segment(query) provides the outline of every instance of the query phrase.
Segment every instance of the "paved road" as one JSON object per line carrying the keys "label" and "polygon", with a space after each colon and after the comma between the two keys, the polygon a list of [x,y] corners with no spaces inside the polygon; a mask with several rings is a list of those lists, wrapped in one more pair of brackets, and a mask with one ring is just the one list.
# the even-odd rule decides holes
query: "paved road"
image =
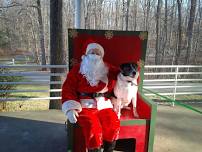
{"label": "paved road", "polygon": [[[60,110],[50,110],[48,111],[22,112],[10,112],[0,113],[0,152],[66,152],[67,142],[66,134],[65,130],[64,125],[65,118],[63,114]],[[157,119],[155,135],[154,148],[154,152],[189,152],[193,151],[196,152],[201,152],[202,130],[202,115],[187,109],[177,106],[173,107],[169,106],[158,106]],[[202,110],[202,105],[195,105],[198,109]]]}
{"label": "paved road", "polygon": [[64,123],[65,119],[62,112],[57,110],[52,110],[50,111],[27,112],[14,112],[0,113],[0,152],[65,152],[67,151],[66,147],[67,143],[66,132],[64,127]]}

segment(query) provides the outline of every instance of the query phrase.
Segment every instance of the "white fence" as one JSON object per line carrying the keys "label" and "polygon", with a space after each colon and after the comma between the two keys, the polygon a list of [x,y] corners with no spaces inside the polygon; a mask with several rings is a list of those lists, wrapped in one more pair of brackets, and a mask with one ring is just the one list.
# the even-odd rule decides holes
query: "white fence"
{"label": "white fence", "polygon": [[26,64],[35,64],[35,62],[32,58],[31,60],[31,57],[23,56],[20,57],[22,58],[16,58],[18,59],[13,58],[5,59],[0,59],[0,65],[2,64],[11,65],[24,64],[28,65]]}
{"label": "white fence", "polygon": [[[145,75],[144,85],[143,87],[147,89],[152,89],[152,90],[157,92],[162,95],[173,95],[174,100],[177,94],[178,95],[182,95],[201,94],[202,96],[202,66],[190,65],[161,65],[155,66],[157,65],[150,65],[152,66],[147,65],[146,67],[145,65],[145,71],[144,75]],[[146,93],[146,95],[152,95],[154,94],[150,94]],[[154,76],[153,77],[153,78],[150,77]]]}
{"label": "white fence", "polygon": [[[185,66],[181,65],[145,65],[145,78],[143,88],[150,89],[162,95],[173,95],[174,100],[177,95],[185,95],[197,94],[202,95],[202,66],[197,66],[189,65]],[[50,68],[59,69],[67,69],[67,65],[44,65],[46,66],[38,65],[14,65],[16,66],[10,65],[0,65],[0,69],[7,69],[0,73],[0,77],[10,77],[14,76],[15,77],[20,76],[24,78],[20,82],[16,81],[6,81],[0,82],[0,86],[5,85],[14,85],[23,86],[16,89],[7,90],[3,89],[0,89],[0,94],[5,93],[34,93],[42,93],[61,92],[61,87],[52,89],[48,88],[50,84],[55,85],[64,83],[61,81],[50,81],[50,77],[60,76],[64,79],[67,73],[51,73]],[[48,93],[45,97],[40,96],[34,97],[22,97],[24,98],[16,97],[12,97],[0,98],[0,101],[4,101],[35,100],[50,100],[61,99],[61,96],[50,97]],[[40,86],[47,86],[47,89],[34,89],[30,87],[32,89],[23,89],[25,85]],[[144,93],[149,96],[154,95],[147,92]],[[44,68],[46,68],[46,71],[43,71]]]}

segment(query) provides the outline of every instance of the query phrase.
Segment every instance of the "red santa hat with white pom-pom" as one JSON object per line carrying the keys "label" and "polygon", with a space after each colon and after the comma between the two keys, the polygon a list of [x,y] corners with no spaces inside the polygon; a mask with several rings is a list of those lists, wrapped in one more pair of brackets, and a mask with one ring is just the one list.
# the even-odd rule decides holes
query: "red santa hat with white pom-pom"
{"label": "red santa hat with white pom-pom", "polygon": [[102,58],[104,55],[104,49],[100,44],[96,43],[89,43],[87,46],[85,55],[86,54],[88,54],[90,50],[94,49],[98,49],[100,51]]}

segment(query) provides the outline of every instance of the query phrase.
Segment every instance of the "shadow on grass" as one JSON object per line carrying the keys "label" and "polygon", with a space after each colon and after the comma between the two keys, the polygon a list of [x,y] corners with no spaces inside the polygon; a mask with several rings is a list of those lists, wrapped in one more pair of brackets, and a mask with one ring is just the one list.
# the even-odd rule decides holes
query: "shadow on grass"
{"label": "shadow on grass", "polygon": [[24,119],[9,117],[0,116],[0,152],[63,152],[67,151],[67,143],[66,132],[63,124],[47,122],[39,121]]}

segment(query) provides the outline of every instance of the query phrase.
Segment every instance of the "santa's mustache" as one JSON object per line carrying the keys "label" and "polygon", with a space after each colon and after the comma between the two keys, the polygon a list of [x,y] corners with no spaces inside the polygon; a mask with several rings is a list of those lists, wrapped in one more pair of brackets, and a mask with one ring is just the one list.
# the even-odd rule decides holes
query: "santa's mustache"
{"label": "santa's mustache", "polygon": [[100,82],[98,81],[102,81],[106,83],[108,81],[106,77],[107,77],[108,69],[103,60],[102,57],[92,54],[88,54],[90,55],[83,56],[82,59],[80,70],[80,72],[87,80],[91,86],[95,86]]}

